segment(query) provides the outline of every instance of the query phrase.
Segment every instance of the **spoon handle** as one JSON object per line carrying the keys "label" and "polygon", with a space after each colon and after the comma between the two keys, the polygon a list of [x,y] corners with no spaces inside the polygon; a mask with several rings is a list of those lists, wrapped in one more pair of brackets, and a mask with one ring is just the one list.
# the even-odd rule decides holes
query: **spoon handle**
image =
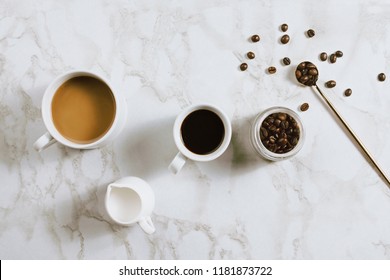
{"label": "spoon handle", "polygon": [[370,153],[362,142],[347,123],[333,105],[323,93],[317,85],[315,85],[315,87],[321,96],[326,102],[327,104],[331,109],[344,126],[360,147],[365,154],[370,160],[380,174],[385,180],[387,182],[389,189],[390,187],[390,181],[389,179]]}

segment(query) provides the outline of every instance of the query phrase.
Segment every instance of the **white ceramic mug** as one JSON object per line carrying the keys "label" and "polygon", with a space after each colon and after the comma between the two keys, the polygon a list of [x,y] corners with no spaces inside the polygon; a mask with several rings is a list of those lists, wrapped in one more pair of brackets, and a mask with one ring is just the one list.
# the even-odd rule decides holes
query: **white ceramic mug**
{"label": "white ceramic mug", "polygon": [[[42,151],[54,143],[58,142],[66,146],[77,149],[91,149],[103,146],[112,141],[122,130],[125,124],[127,116],[127,105],[124,96],[114,89],[112,85],[104,78],[100,75],[89,71],[71,71],[57,77],[47,88],[44,94],[42,102],[42,117],[48,132],[41,136],[33,145],[37,151]],[[116,109],[113,122],[109,130],[100,138],[93,142],[85,144],[73,142],[63,136],[56,128],[53,122],[52,115],[52,100],[58,88],[71,78],[79,77],[82,76],[86,76],[95,78],[106,84],[110,89],[115,100]]]}
{"label": "white ceramic mug", "polygon": [[105,203],[106,210],[111,219],[115,222],[121,225],[127,226],[138,223],[143,230],[148,234],[152,234],[155,230],[153,223],[150,216],[154,208],[155,200],[154,193],[148,183],[137,177],[125,177],[109,185],[106,192]]}
{"label": "white ceramic mug", "polygon": [[[181,112],[177,117],[174,124],[173,133],[174,140],[177,147],[179,151],[178,153],[169,166],[169,169],[175,174],[179,172],[184,165],[187,159],[190,159],[196,161],[210,161],[215,159],[222,155],[225,151],[229,145],[231,139],[232,131],[231,125],[230,121],[228,117],[222,110],[215,106],[208,104],[201,104],[188,107]],[[198,110],[208,110],[214,113],[219,117],[223,124],[224,128],[224,135],[222,140],[218,147],[210,153],[206,154],[197,154],[189,150],[185,145],[182,138],[181,129],[183,122],[189,114]]]}

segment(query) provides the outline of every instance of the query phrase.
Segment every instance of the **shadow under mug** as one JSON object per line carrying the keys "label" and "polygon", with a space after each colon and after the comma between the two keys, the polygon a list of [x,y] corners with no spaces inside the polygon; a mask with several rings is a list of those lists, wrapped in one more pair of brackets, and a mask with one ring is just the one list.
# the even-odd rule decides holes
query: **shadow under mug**
{"label": "shadow under mug", "polygon": [[[173,131],[173,135],[175,143],[179,151],[178,153],[169,166],[169,170],[170,170],[175,174],[179,172],[184,165],[187,159],[198,161],[210,161],[216,159],[224,153],[228,147],[231,140],[232,132],[231,123],[228,117],[222,110],[215,106],[207,104],[201,104],[188,107],[181,112],[177,117],[174,124]],[[199,154],[194,152],[187,148],[184,142],[182,132],[182,126],[188,116],[192,113],[199,110],[204,110],[209,111],[213,113],[218,116],[223,125],[224,133],[220,142],[218,146],[213,150],[209,153],[203,154]],[[202,136],[206,137],[209,135],[204,135]]]}
{"label": "shadow under mug", "polygon": [[[105,145],[113,140],[123,129],[126,122],[127,114],[127,104],[124,96],[114,89],[108,80],[95,73],[88,71],[77,70],[68,72],[59,76],[47,87],[42,100],[42,117],[45,125],[48,132],[41,136],[33,145],[36,150],[40,152],[55,143],[58,142],[66,146],[77,149],[94,149]],[[92,77],[104,83],[110,90],[114,100],[115,108],[115,112],[111,126],[100,138],[87,143],[78,143],[70,140],[62,135],[54,125],[52,113],[52,103],[55,95],[60,86],[71,79],[78,77]]]}

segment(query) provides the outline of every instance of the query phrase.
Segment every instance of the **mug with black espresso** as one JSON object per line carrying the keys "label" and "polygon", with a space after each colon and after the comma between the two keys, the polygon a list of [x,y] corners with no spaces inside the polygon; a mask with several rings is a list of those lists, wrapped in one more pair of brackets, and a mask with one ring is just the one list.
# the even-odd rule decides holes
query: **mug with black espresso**
{"label": "mug with black espresso", "polygon": [[79,149],[90,149],[100,147],[106,144],[115,138],[123,128],[126,120],[127,112],[126,102],[123,96],[118,92],[113,90],[112,86],[109,82],[99,75],[88,71],[71,71],[56,78],[48,87],[45,92],[42,102],[42,116],[48,132],[41,136],[33,145],[36,150],[41,151],[57,141],[68,147]]}
{"label": "mug with black espresso", "polygon": [[201,104],[188,107],[178,115],[175,121],[173,131],[174,140],[179,152],[168,167],[174,174],[178,173],[188,159],[196,161],[210,161],[217,158],[224,153],[230,143],[232,132],[230,120],[222,110],[215,106],[205,104]]}

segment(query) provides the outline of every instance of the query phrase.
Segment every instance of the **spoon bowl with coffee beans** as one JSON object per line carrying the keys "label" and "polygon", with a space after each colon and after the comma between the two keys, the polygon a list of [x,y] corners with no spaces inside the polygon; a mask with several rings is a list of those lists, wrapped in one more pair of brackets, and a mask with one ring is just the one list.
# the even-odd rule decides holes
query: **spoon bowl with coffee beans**
{"label": "spoon bowl with coffee beans", "polygon": [[315,86],[318,79],[319,73],[317,67],[312,63],[308,61],[304,61],[299,64],[298,65],[295,72],[295,75],[299,83],[300,83],[307,86]]}
{"label": "spoon bowl with coffee beans", "polygon": [[324,94],[318,86],[317,83],[319,75],[319,72],[316,66],[312,63],[308,61],[299,63],[295,71],[295,76],[298,82],[303,85],[306,86],[314,87],[320,95],[327,105],[333,112],[343,125],[344,127],[356,142],[361,149],[361,150],[375,167],[378,172],[383,178],[387,183],[390,189],[390,180],[365,146],[360,139],[340,114],[334,106]]}

